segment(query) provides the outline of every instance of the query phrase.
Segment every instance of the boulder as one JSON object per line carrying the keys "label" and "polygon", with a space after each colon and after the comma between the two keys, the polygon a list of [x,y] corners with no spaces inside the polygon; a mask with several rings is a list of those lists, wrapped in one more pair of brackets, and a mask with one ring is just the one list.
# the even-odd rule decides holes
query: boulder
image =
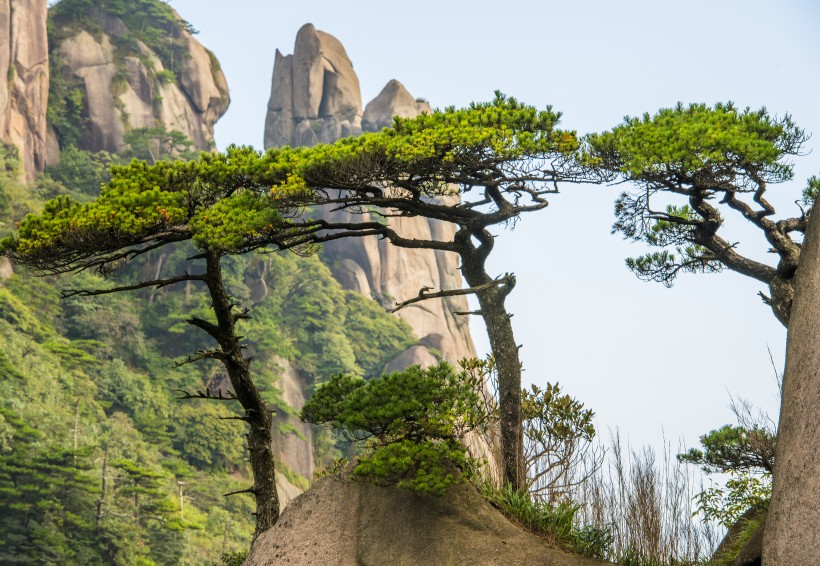
{"label": "boulder", "polygon": [[547,566],[598,566],[606,563],[562,551],[515,525],[494,508],[468,482],[451,488],[443,497],[423,496],[395,487],[384,488],[343,478],[326,477],[294,500],[283,512],[277,525],[264,533],[253,544],[244,566],[264,566],[284,564],[292,566],[374,566],[455,565],[498,566],[542,565]]}
{"label": "boulder", "polygon": [[0,0],[0,57],[0,141],[14,145],[18,148],[22,160],[25,179],[31,181],[46,165],[47,128],[46,115],[49,86],[48,43],[46,30],[47,14],[47,0]]}

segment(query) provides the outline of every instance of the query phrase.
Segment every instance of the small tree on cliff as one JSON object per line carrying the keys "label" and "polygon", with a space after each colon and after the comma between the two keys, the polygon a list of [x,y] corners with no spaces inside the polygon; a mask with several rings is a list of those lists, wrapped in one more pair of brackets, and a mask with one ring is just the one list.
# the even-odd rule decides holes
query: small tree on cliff
{"label": "small tree on cliff", "polygon": [[228,254],[240,254],[270,245],[288,245],[290,203],[304,193],[304,187],[294,178],[271,172],[267,162],[251,149],[231,149],[225,155],[203,154],[193,162],[160,162],[152,166],[138,161],[113,169],[113,176],[96,200],[83,205],[63,196],[47,203],[41,215],[29,215],[20,226],[18,235],[0,241],[0,253],[40,274],[76,272],[89,269],[108,275],[124,264],[165,245],[189,241],[198,249],[192,260],[192,272],[103,290],[86,289],[63,291],[63,296],[90,296],[191,282],[203,284],[211,301],[213,318],[208,320],[192,317],[186,322],[205,331],[218,343],[215,348],[199,352],[181,363],[212,359],[223,363],[234,391],[183,392],[182,398],[200,398],[240,402],[246,414],[238,418],[248,423],[248,446],[255,485],[243,491],[254,495],[257,503],[255,537],[277,522],[279,511],[271,437],[271,412],[253,381],[236,326],[239,321],[249,318],[247,310],[238,310],[227,293],[220,260]]}
{"label": "small tree on cliff", "polygon": [[[461,271],[469,287],[465,289],[421,289],[418,296],[397,304],[397,309],[431,298],[476,294],[481,309],[470,314],[480,314],[485,321],[498,375],[504,480],[517,489],[525,489],[521,402],[521,361],[505,301],[516,282],[511,272],[494,278],[485,265],[495,243],[494,226],[513,226],[521,215],[548,207],[547,195],[556,193],[559,180],[579,180],[570,158],[579,145],[574,132],[557,129],[560,116],[549,107],[543,112],[497,93],[495,101],[458,110],[452,108],[411,119],[396,118],[393,126],[377,133],[339,140],[335,144],[304,149],[275,149],[281,163],[299,163],[295,170],[314,193],[315,204],[349,213],[347,223],[311,218],[300,223],[304,242],[318,242],[353,236],[377,235],[400,247],[433,249],[460,255]],[[390,224],[391,217],[424,217],[448,225],[426,240],[399,234]],[[364,212],[378,217],[376,222],[360,217]]]}
{"label": "small tree on cliff", "polygon": [[[798,216],[777,220],[775,208],[765,199],[768,186],[793,179],[793,169],[788,159],[799,154],[808,136],[787,115],[781,118],[772,117],[765,111],[738,110],[731,104],[718,104],[711,108],[701,103],[661,110],[655,115],[629,119],[609,132],[588,136],[584,161],[608,178],[635,183],[637,190],[623,192],[616,201],[613,231],[662,250],[627,260],[627,265],[638,277],[671,286],[680,272],[711,273],[727,268],[768,285],[769,295],[760,293],[780,322],[787,326],[794,292],[793,280],[800,261],[800,239],[806,228],[808,212],[802,208]],[[721,210],[739,215],[760,230],[778,259],[775,266],[738,254],[737,244],[721,235],[724,222]],[[813,180],[804,195],[804,204],[811,207],[818,183]]]}

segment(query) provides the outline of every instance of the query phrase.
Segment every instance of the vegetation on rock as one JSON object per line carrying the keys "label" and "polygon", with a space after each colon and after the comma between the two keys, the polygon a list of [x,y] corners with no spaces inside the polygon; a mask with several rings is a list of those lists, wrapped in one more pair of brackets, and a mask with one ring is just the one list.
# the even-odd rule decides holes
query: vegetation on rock
{"label": "vegetation on rock", "polygon": [[346,374],[337,374],[317,389],[301,411],[302,418],[308,422],[342,429],[348,439],[365,443],[365,450],[359,455],[353,471],[353,476],[367,479],[379,485],[396,485],[421,493],[441,495],[452,485],[464,481],[463,473],[472,467],[462,440],[469,431],[484,431],[491,421],[483,391],[484,383],[479,374],[466,371],[457,373],[447,362],[425,369],[415,365],[405,370],[366,380]]}

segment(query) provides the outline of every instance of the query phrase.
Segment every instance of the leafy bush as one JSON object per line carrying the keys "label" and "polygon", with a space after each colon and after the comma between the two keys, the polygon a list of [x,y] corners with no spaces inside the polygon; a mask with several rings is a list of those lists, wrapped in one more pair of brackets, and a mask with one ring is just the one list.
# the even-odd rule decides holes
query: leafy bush
{"label": "leafy bush", "polygon": [[380,485],[396,484],[417,492],[442,495],[449,486],[463,481],[462,473],[471,463],[460,440],[468,431],[483,428],[488,423],[488,416],[480,392],[484,383],[467,372],[456,373],[450,365],[443,363],[426,369],[416,366],[367,381],[347,374],[338,374],[319,387],[302,409],[301,418],[307,422],[340,428],[351,441],[366,442],[368,450],[361,454],[352,474]]}
{"label": "leafy bush", "polygon": [[764,415],[754,416],[748,403],[733,403],[732,408],[739,421],[737,425],[725,425],[700,437],[702,449],[693,448],[677,456],[679,461],[700,466],[706,474],[722,473],[731,476],[722,487],[712,487],[704,490],[696,496],[697,509],[707,521],[714,521],[728,528],[732,526],[749,510],[766,512],[771,496],[771,483],[775,460],[776,436],[773,423]]}

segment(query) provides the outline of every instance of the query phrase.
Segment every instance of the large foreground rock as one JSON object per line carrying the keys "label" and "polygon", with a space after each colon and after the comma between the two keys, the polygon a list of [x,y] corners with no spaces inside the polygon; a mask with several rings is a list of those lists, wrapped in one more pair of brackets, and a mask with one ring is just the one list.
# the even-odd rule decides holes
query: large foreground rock
{"label": "large foreground rock", "polygon": [[766,523],[763,545],[763,565],[768,566],[799,566],[820,563],[820,213],[815,211],[810,219],[802,247],[800,265],[795,277],[795,291],[789,323],[786,358],[774,473],[772,501]]}
{"label": "large foreground rock", "polygon": [[562,552],[513,524],[494,508],[469,484],[452,487],[444,497],[419,496],[400,488],[382,488],[360,482],[346,483],[333,478],[324,478],[292,502],[284,511],[277,525],[258,538],[244,566],[282,565],[299,566],[440,566],[455,565],[496,566],[597,566],[604,562]]}
{"label": "large foreground rock", "polygon": [[26,179],[30,181],[45,167],[47,130],[46,114],[49,86],[48,43],[46,31],[47,13],[46,0],[0,0],[0,140],[18,147],[23,164]]}

